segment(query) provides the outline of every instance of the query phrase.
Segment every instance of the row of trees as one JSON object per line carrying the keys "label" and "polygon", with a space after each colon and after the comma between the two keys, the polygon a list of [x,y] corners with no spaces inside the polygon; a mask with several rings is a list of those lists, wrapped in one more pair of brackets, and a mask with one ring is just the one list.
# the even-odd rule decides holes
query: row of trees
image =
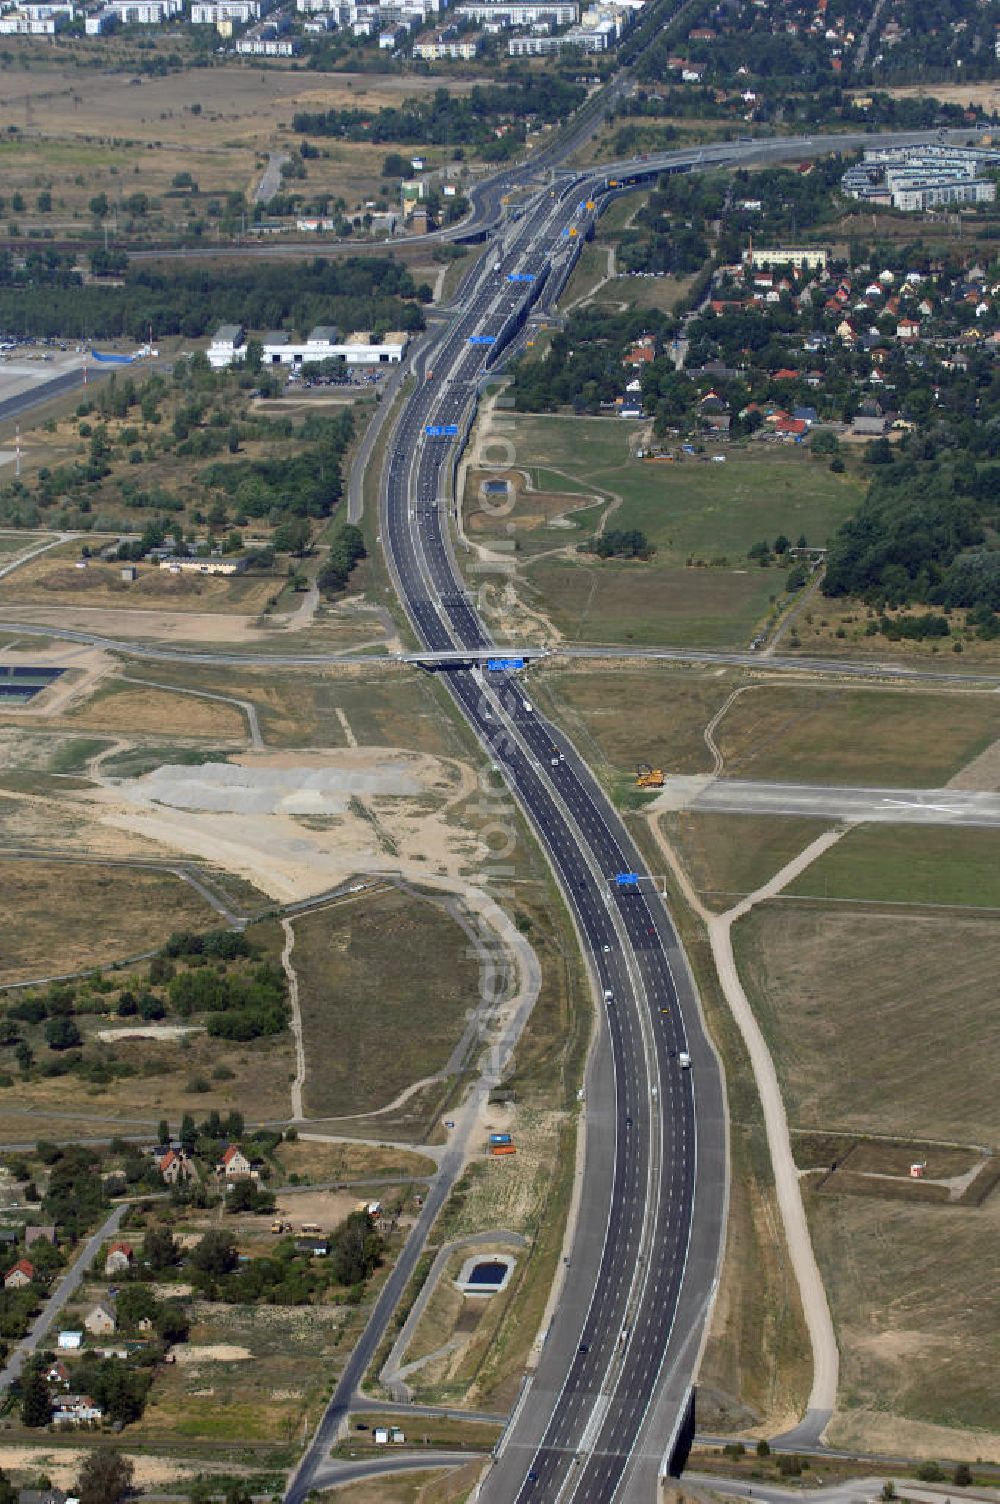
{"label": "row of trees", "polygon": [[565,119],[582,102],[586,92],[582,85],[569,83],[548,72],[501,84],[477,85],[465,96],[441,87],[427,97],[406,99],[400,107],[388,107],[375,111],[359,109],[335,109],[317,112],[298,112],[293,115],[292,128],[301,134],[338,137],[350,140],[407,145],[474,146],[481,148],[496,142],[496,128],[499,123],[515,124],[514,140],[522,141],[527,120],[533,118],[550,123]]}
{"label": "row of trees", "polygon": [[388,257],[352,257],[340,262],[318,258],[300,263],[256,263],[197,270],[181,265],[130,267],[123,286],[82,285],[78,275],[67,271],[64,258],[40,252],[25,273],[6,281],[0,275],[0,329],[42,337],[82,338],[147,337],[151,325],[157,335],[180,334],[193,339],[208,334],[220,322],[233,322],[256,328],[292,328],[305,331],[319,323],[334,323],[347,330],[364,329],[379,337],[388,330],[418,331],[425,326],[420,305],[432,300],[429,286],[416,283],[407,268]]}

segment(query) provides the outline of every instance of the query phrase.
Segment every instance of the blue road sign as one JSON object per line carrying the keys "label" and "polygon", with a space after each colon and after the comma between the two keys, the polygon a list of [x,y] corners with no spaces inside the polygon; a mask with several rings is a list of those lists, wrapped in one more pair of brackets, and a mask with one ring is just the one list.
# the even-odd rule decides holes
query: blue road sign
{"label": "blue road sign", "polygon": [[443,425],[425,425],[425,432],[427,436],[434,437],[440,437],[457,435],[458,431],[458,426],[454,424],[447,424]]}
{"label": "blue road sign", "polygon": [[514,272],[508,274],[507,280],[512,283],[532,283],[535,279],[535,274],[524,272]]}
{"label": "blue road sign", "polygon": [[496,341],[496,335],[474,335],[467,338],[470,345],[493,345]]}
{"label": "blue road sign", "polygon": [[487,667],[490,671],[499,672],[520,670],[524,668],[526,660],[522,657],[499,657],[487,659]]}
{"label": "blue road sign", "polygon": [[614,880],[617,886],[621,888],[631,888],[639,886],[639,875],[630,872],[617,873]]}

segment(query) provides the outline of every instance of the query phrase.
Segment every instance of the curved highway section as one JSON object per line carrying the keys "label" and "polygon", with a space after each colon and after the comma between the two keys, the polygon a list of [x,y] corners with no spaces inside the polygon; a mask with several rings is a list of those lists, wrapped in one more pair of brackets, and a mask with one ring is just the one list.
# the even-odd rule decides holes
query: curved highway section
{"label": "curved highway section", "polygon": [[606,795],[563,733],[544,721],[516,676],[482,668],[461,655],[490,647],[490,640],[466,593],[452,550],[447,486],[482,377],[496,354],[516,338],[532,305],[559,292],[595,209],[586,192],[605,192],[604,178],[539,190],[505,233],[505,244],[467,280],[458,314],[430,353],[416,364],[417,383],[392,436],[382,488],[382,542],[401,598],[422,646],[454,655],[446,682],[459,707],[506,780],[541,841],[562,887],[601,999],[600,1035],[588,1082],[587,1182],[572,1262],[536,1376],[509,1429],[480,1497],[492,1501],[594,1501],[653,1497],[660,1459],[689,1385],[711,1299],[721,1238],[725,1195],[725,1117],[719,1068],[706,1038],[677,938],[642,859]]}

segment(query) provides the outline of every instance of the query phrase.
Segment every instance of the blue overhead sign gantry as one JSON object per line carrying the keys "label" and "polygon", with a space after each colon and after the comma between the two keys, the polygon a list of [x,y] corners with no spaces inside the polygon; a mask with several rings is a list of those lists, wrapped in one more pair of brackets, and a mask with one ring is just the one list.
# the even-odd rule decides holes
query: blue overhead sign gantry
{"label": "blue overhead sign gantry", "polygon": [[629,872],[617,873],[614,880],[618,888],[638,888],[640,879],[638,874]]}
{"label": "blue overhead sign gantry", "polygon": [[516,671],[524,668],[526,660],[522,657],[499,657],[487,659],[487,669],[495,672]]}
{"label": "blue overhead sign gantry", "polygon": [[473,335],[468,337],[468,343],[471,345],[493,345],[496,341],[496,335]]}
{"label": "blue overhead sign gantry", "polygon": [[508,282],[515,283],[533,283],[535,279],[535,274],[526,272],[513,272],[508,274],[507,278]]}
{"label": "blue overhead sign gantry", "polygon": [[437,437],[454,436],[458,434],[458,425],[454,424],[445,424],[443,425],[425,425],[425,434],[430,437]]}

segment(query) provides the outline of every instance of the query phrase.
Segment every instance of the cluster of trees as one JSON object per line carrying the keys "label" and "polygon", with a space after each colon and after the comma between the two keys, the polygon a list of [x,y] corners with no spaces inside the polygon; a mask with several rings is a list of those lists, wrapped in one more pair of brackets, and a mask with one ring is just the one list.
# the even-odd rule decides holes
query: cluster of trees
{"label": "cluster of trees", "polygon": [[[173,1011],[182,1016],[205,1012],[208,1033],[223,1038],[244,1041],[281,1032],[286,1022],[286,986],[283,971],[258,957],[259,953],[245,935],[221,931],[203,935],[176,934],[150,963],[147,986],[138,975],[117,981],[95,974],[77,983],[53,983],[44,991],[17,997],[0,1017],[0,1050],[9,1049],[23,1075],[61,1076],[71,1072],[86,1080],[103,1084],[122,1076],[156,1073],[156,1063],[139,1064],[117,1054],[112,1046],[93,1040],[85,1041],[78,1020],[83,1015],[116,1011],[119,1017],[156,1021]],[[139,1183],[148,1169],[148,1163],[135,1155],[127,1183]],[[13,1077],[0,1071],[0,1081],[12,1086]],[[177,958],[185,958],[188,966],[178,971]],[[49,1047],[39,1060],[39,1044]]]}
{"label": "cluster of trees", "polygon": [[[27,521],[46,509],[60,506],[60,525],[114,531],[128,525],[120,516],[102,510],[102,499],[112,495],[124,508],[158,513],[142,527],[141,537],[120,545],[118,557],[139,560],[171,538],[193,553],[195,544],[218,543],[229,553],[243,546],[239,530],[251,517],[267,519],[275,528],[274,547],[283,552],[282,519],[309,534],[307,518],[328,516],[341,496],[341,464],[353,432],[353,418],[347,409],[334,418],[311,414],[297,425],[287,418],[264,418],[239,406],[255,377],[244,370],[212,372],[202,353],[177,361],[170,384],[155,373],[138,393],[131,379],[111,378],[95,400],[78,404],[77,417],[126,420],[116,431],[105,422],[81,421],[78,432],[89,441],[86,458],[39,471],[33,488],[17,478],[0,489],[0,514]],[[173,494],[159,481],[145,484],[142,466],[167,454],[197,458],[229,450],[232,461],[215,461],[200,473],[205,510]],[[242,447],[247,440],[283,441],[282,457],[239,458]],[[168,516],[188,510],[191,523],[208,529],[208,538]],[[274,555],[264,550],[251,558],[252,567],[271,568]],[[121,461],[138,468],[122,475]],[[267,372],[257,378],[263,388]]]}
{"label": "cluster of trees", "polygon": [[336,417],[307,416],[295,432],[299,441],[280,457],[239,460],[212,465],[202,472],[200,479],[206,487],[222,492],[234,502],[238,516],[262,518],[321,518],[330,515],[342,494],[342,461],[355,428],[349,409]]}
{"label": "cluster of trees", "polygon": [[107,1190],[101,1174],[101,1157],[99,1152],[82,1145],[55,1146],[38,1144],[38,1155],[49,1164],[49,1181],[41,1203],[48,1220],[61,1226],[71,1238],[76,1238],[96,1223],[107,1204]]}
{"label": "cluster of trees", "polygon": [[228,1231],[213,1229],[205,1234],[189,1255],[186,1271],[203,1298],[238,1304],[261,1303],[287,1305],[309,1304],[332,1283],[352,1289],[362,1285],[380,1264],[383,1242],[364,1210],[351,1213],[329,1236],[330,1252],[324,1259],[314,1259],[308,1251],[298,1251],[293,1238],[282,1239],[269,1256],[240,1262],[235,1239]]}
{"label": "cluster of trees", "polygon": [[635,214],[633,221],[634,228],[625,233],[620,243],[619,262],[623,270],[630,272],[646,272],[684,276],[698,270],[709,257],[709,248],[702,224],[676,223],[658,204],[659,195],[652,194],[648,203]]}
{"label": "cluster of trees", "polygon": [[[334,109],[318,112],[297,112],[292,119],[293,130],[302,134],[344,138],[348,140],[409,145],[476,146],[482,154],[502,159],[505,139],[518,146],[523,140],[527,122],[534,119],[550,123],[567,118],[584,99],[586,91],[582,85],[567,82],[548,72],[504,83],[475,86],[467,95],[457,95],[442,87],[425,97],[406,99],[401,106],[374,111],[359,109]],[[494,132],[501,122],[514,127],[499,141]]]}
{"label": "cluster of trees", "polygon": [[601,403],[610,401],[621,392],[624,381],[622,359],[632,342],[643,333],[663,334],[673,327],[666,315],[651,309],[615,313],[593,306],[573,311],[563,329],[555,333],[547,355],[542,359],[523,359],[516,364],[513,393],[517,410],[550,412],[568,404],[580,413],[597,412]]}
{"label": "cluster of trees", "polygon": [[1000,6],[993,0],[971,8],[962,0],[941,0],[931,15],[917,0],[902,0],[893,13],[902,28],[902,35],[892,47],[873,46],[870,51],[878,57],[877,71],[871,56],[866,76],[884,83],[952,81],[957,77],[967,81],[992,78],[994,60],[986,54],[1000,22]]}
{"label": "cluster of trees", "polygon": [[20,288],[33,285],[68,288],[80,286],[81,279],[75,268],[75,256],[50,248],[34,246],[27,249],[22,257],[15,259],[9,249],[0,249],[0,288]]}
{"label": "cluster of trees", "polygon": [[202,966],[180,972],[170,981],[168,990],[172,1009],[183,1018],[196,1013],[207,1015],[206,1024],[209,1035],[235,1040],[245,1041],[282,1032],[287,1022],[286,982],[282,969],[268,962],[260,962],[249,970],[228,973]]}
{"label": "cluster of trees", "polygon": [[878,630],[890,640],[912,640],[919,641],[946,637],[950,635],[950,627],[946,618],[942,615],[931,612],[923,615],[904,614],[893,618],[883,616],[876,625]]}
{"label": "cluster of trees", "polygon": [[362,531],[353,524],[344,524],[337,531],[331,543],[328,556],[317,578],[319,589],[327,597],[335,596],[346,588],[355,565],[367,556]]}
{"label": "cluster of trees", "polygon": [[995,517],[998,466],[977,467],[969,457],[951,452],[922,461],[908,455],[876,469],[866,497],[855,516],[841,527],[830,545],[823,588],[827,596],[856,596],[872,604],[896,607],[917,603],[950,607],[987,606],[992,612],[1000,608],[1000,553],[986,546],[985,516]]}
{"label": "cluster of trees", "polygon": [[655,546],[651,544],[644,533],[638,529],[610,529],[592,539],[586,546],[586,550],[604,559],[615,558],[648,560],[655,552]]}
{"label": "cluster of trees", "polygon": [[126,336],[144,340],[151,325],[158,335],[178,334],[193,338],[204,336],[222,322],[235,322],[256,328],[291,327],[305,331],[319,323],[334,323],[345,329],[368,329],[378,336],[389,330],[419,331],[425,326],[420,304],[431,301],[430,287],[416,284],[407,268],[390,258],[349,258],[337,261],[318,258],[298,263],[238,265],[219,270],[165,264],[129,267],[123,287],[58,281],[63,273],[36,268],[31,276],[9,285],[0,280],[0,328],[42,337],[99,338]]}
{"label": "cluster of trees", "polygon": [[[158,1355],[152,1349],[129,1364],[116,1358],[100,1359],[94,1354],[86,1353],[74,1373],[81,1391],[91,1396],[103,1409],[107,1420],[120,1426],[134,1422],[141,1418],[153,1377],[152,1366]],[[48,1425],[52,1417],[52,1402],[42,1369],[38,1365],[27,1372],[23,1382],[21,1400],[21,1418],[25,1427],[38,1428]]]}

